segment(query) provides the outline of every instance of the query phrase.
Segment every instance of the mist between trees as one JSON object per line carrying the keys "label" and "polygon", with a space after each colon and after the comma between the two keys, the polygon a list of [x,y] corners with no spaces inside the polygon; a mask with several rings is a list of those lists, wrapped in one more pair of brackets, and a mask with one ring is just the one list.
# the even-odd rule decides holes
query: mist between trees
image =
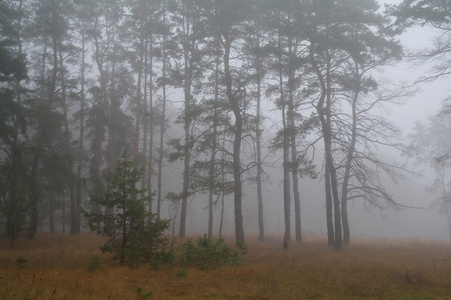
{"label": "mist between trees", "polygon": [[[405,29],[422,22],[410,17],[434,6],[423,1],[408,1],[384,12],[377,1],[231,0],[156,0],[92,1],[91,0],[0,1],[0,54],[1,104],[0,111],[1,207],[2,225],[12,242],[23,232],[32,240],[38,230],[69,231],[75,235],[88,227],[81,211],[114,214],[114,208],[95,205],[90,201],[109,189],[102,173],[114,171],[116,160],[126,150],[144,170],[140,185],[143,200],[155,191],[153,200],[146,203],[147,209],[159,218],[169,219],[172,236],[198,234],[189,228],[206,219],[199,227],[210,237],[234,230],[237,243],[245,244],[245,229],[258,233],[260,241],[265,240],[265,225],[283,219],[284,249],[293,238],[302,243],[302,219],[302,198],[306,192],[299,183],[307,181],[323,186],[323,193],[316,200],[324,205],[324,213],[329,245],[337,249],[350,242],[351,229],[348,220],[348,202],[360,202],[369,211],[409,207],[408,201],[394,199],[383,182],[400,180],[411,171],[377,155],[383,148],[408,153],[399,138],[400,131],[383,115],[386,108],[412,95],[415,85],[401,84],[402,78],[385,78],[378,72],[386,66],[393,66],[405,56],[398,38]],[[279,193],[264,194],[275,186],[283,187]],[[438,14],[442,19],[445,28],[449,17]]]}

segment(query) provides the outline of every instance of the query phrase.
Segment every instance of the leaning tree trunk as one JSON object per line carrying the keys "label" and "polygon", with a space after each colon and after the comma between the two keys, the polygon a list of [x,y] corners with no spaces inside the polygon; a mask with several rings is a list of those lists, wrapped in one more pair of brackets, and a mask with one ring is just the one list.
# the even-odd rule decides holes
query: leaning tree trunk
{"label": "leaning tree trunk", "polygon": [[334,162],[332,152],[332,134],[331,111],[331,103],[332,99],[331,90],[331,69],[330,62],[329,51],[327,51],[326,74],[327,86],[326,93],[327,93],[325,110],[327,122],[326,120],[324,123],[324,115],[320,115],[320,118],[324,124],[323,131],[324,138],[325,144],[326,158],[328,161],[331,182],[333,205],[334,203],[334,222],[335,236],[334,249],[339,251],[342,247],[342,228],[341,219],[340,204],[338,188],[338,181]]}
{"label": "leaning tree trunk", "polygon": [[232,79],[230,67],[230,59],[231,41],[230,37],[224,36],[223,46],[224,50],[224,68],[226,87],[226,94],[232,109],[235,119],[233,146],[233,162],[234,194],[235,231],[236,240],[237,244],[244,246],[245,242],[243,222],[242,205],[242,189],[241,166],[241,159],[240,155],[243,129],[243,118],[239,104],[239,102],[232,90]]}
{"label": "leaning tree trunk", "polygon": [[331,80],[330,76],[331,70],[330,63],[329,50],[326,54],[326,79],[321,72],[316,62],[314,55],[314,43],[311,43],[310,48],[310,59],[314,70],[317,75],[321,88],[321,95],[315,107],[319,117],[321,125],[325,149],[325,153],[326,165],[328,169],[330,180],[332,195],[332,199],[334,207],[334,249],[339,250],[342,248],[342,234],[341,219],[340,206],[337,177],[332,154],[332,142],[331,121],[330,117],[331,109]]}
{"label": "leaning tree trunk", "polygon": [[359,73],[359,68],[357,62],[355,62],[356,88],[353,96],[351,109],[352,111],[352,120],[351,139],[348,150],[342,187],[341,206],[341,210],[343,226],[343,244],[350,244],[350,229],[349,225],[347,209],[348,193],[348,186],[350,178],[352,163],[354,156],[355,149],[357,138],[357,102],[360,92],[361,76]]}

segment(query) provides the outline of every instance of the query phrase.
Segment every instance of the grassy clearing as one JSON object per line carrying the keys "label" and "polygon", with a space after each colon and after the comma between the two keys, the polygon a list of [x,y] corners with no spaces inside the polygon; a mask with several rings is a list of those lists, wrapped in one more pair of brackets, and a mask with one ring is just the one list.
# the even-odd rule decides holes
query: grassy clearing
{"label": "grassy clearing", "polygon": [[[244,257],[242,266],[207,270],[172,268],[164,267],[156,271],[145,265],[135,269],[119,265],[108,256],[100,253],[98,246],[103,242],[102,238],[92,234],[83,234],[79,236],[40,234],[35,241],[20,240],[14,249],[9,248],[9,244],[5,239],[0,246],[0,299],[144,299],[152,293],[149,299],[451,299],[451,244],[413,240],[398,241],[380,240],[375,241],[355,240],[352,245],[337,253],[328,247],[324,239],[306,235],[303,245],[292,243],[287,252],[281,249],[282,239],[278,237],[268,238],[268,242],[260,243],[254,238],[247,239],[249,253]],[[101,265],[95,259],[96,254],[100,259]]]}

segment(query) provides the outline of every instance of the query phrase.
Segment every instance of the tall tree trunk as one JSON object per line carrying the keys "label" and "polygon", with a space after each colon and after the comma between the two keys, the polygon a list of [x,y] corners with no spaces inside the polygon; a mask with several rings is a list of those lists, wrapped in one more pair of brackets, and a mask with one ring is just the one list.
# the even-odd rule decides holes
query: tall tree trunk
{"label": "tall tree trunk", "polygon": [[[61,97],[63,110],[64,124],[64,134],[66,153],[68,158],[67,165],[68,169],[72,171],[73,165],[73,161],[70,136],[71,132],[69,128],[69,121],[67,105],[66,92],[66,84],[64,71],[63,54],[60,47],[59,52],[60,75],[61,87]],[[79,216],[80,212],[77,208],[75,193],[75,188],[73,180],[70,180],[69,183],[70,198],[71,220],[71,234],[77,234],[80,232],[79,223]]]}
{"label": "tall tree trunk", "polygon": [[[214,112],[214,116],[213,133],[211,153],[210,159],[209,176],[210,183],[208,199],[208,209],[209,213],[208,222],[208,237],[211,238],[213,237],[213,210],[214,206],[213,199],[215,188],[215,179],[214,181],[215,173],[217,145],[217,119],[218,117],[217,108],[215,105]],[[215,98],[217,100],[216,95]]]}
{"label": "tall tree trunk", "polygon": [[292,38],[290,36],[288,41],[289,55],[289,60],[288,67],[289,71],[288,82],[288,110],[287,114],[288,130],[290,136],[291,154],[291,170],[293,182],[293,195],[294,199],[295,221],[295,233],[297,242],[302,242],[301,208],[298,177],[297,146],[296,134],[295,119],[294,96],[295,88],[294,84],[295,80],[295,63],[293,58],[295,54],[293,52]]}
{"label": "tall tree trunk", "polygon": [[85,120],[85,70],[86,48],[85,22],[82,20],[81,45],[81,51],[80,74],[80,91],[79,132],[78,152],[77,157],[77,172],[75,209],[77,210],[76,219],[72,221],[71,228],[71,234],[79,234],[81,230],[81,223],[80,216],[82,196],[82,184],[83,176],[82,176],[84,156],[84,148]]}
{"label": "tall tree trunk", "polygon": [[[22,38],[21,40],[22,34],[21,36],[22,30],[22,12],[23,0],[19,0],[19,7],[17,12],[18,14],[17,27],[16,25],[17,31],[15,32],[17,32],[16,36],[18,48],[17,57],[21,58],[23,54],[22,45]],[[14,143],[16,143],[18,139],[19,131],[23,124],[22,116],[18,115],[16,115],[14,121],[15,121],[14,128]],[[16,102],[18,107],[22,106],[21,99],[21,90],[22,92],[21,83],[21,79],[17,77],[16,82]]]}
{"label": "tall tree trunk", "polygon": [[[167,53],[166,49],[167,45],[167,37],[165,33],[163,36],[163,46],[162,53],[163,51],[162,74],[162,78],[163,82],[162,87],[162,107],[160,129],[160,139],[158,165],[158,171],[157,204],[157,218],[160,218],[161,214],[162,190],[162,171],[163,167],[164,147],[164,138],[166,126],[166,112],[167,90],[167,81],[166,77],[167,73]],[[164,17],[165,23],[167,18],[166,13],[166,8],[164,8]]]}
{"label": "tall tree trunk", "polygon": [[[285,227],[283,244],[283,248],[286,250],[291,239],[290,208],[290,189],[289,166],[289,151],[288,146],[284,145],[283,154],[283,183],[284,215],[284,221]],[[284,136],[284,141],[286,138]],[[283,130],[286,131],[286,129]]]}
{"label": "tall tree trunk", "polygon": [[190,167],[191,163],[192,139],[190,131],[192,120],[191,114],[192,106],[191,94],[192,86],[193,55],[194,47],[194,37],[190,42],[191,20],[189,17],[189,13],[183,14],[183,35],[184,73],[184,136],[184,155],[183,162],[184,160],[183,183],[182,198],[180,218],[179,235],[181,237],[185,237],[186,229],[187,207],[188,203],[189,189],[191,178],[190,174],[191,172]]}
{"label": "tall tree trunk", "polygon": [[233,163],[232,163],[234,183],[234,202],[235,224],[235,229],[236,243],[243,246],[245,245],[244,228],[243,224],[242,203],[242,190],[241,167],[241,159],[240,155],[243,129],[243,119],[239,103],[239,99],[237,99],[235,93],[232,92],[232,77],[230,67],[230,60],[231,40],[229,36],[224,36],[224,41],[222,42],[224,50],[224,69],[226,88],[226,94],[235,118],[233,146]]}
{"label": "tall tree trunk", "polygon": [[66,225],[66,201],[65,192],[63,189],[62,196],[62,231],[63,235],[65,233]]}
{"label": "tall tree trunk", "polygon": [[[153,195],[152,186],[153,165],[154,133],[154,117],[153,92],[154,87],[153,82],[153,36],[151,31],[149,37],[149,43],[148,52],[149,60],[148,73],[147,73],[149,77],[148,81],[149,89],[149,108],[148,112],[149,120],[149,144],[148,155],[147,178],[147,186],[151,195]],[[153,197],[149,197],[148,210],[151,214],[153,210],[152,207],[152,203]]]}
{"label": "tall tree trunk", "polygon": [[283,146],[283,187],[284,221],[285,228],[284,232],[283,247],[286,250],[291,239],[291,231],[290,208],[291,197],[290,192],[290,177],[289,170],[290,172],[289,163],[290,165],[289,156],[289,137],[287,125],[286,110],[286,104],[284,88],[283,83],[283,74],[282,51],[282,45],[280,29],[279,28],[278,37],[278,79],[280,98],[282,118]]}
{"label": "tall tree trunk", "polygon": [[55,188],[52,186],[50,186],[49,189],[49,229],[50,233],[55,233],[55,211],[56,193]]}
{"label": "tall tree trunk", "polygon": [[285,109],[282,110],[283,120],[284,141],[283,152],[283,188],[284,210],[284,221],[285,227],[283,244],[283,248],[286,250],[291,239],[291,229],[290,206],[291,199],[290,191],[290,187],[289,164],[289,156],[288,137],[286,125],[285,114]]}
{"label": "tall tree trunk", "polygon": [[148,37],[147,34],[144,43],[144,50],[145,48],[144,55],[144,74],[143,82],[144,80],[143,93],[143,141],[142,154],[144,171],[143,172],[141,182],[141,190],[145,191],[142,197],[147,195],[145,193],[150,193],[150,189],[146,191],[148,182],[147,178],[148,174],[148,152],[147,148],[148,144],[149,120],[147,96],[148,94],[148,50]]}
{"label": "tall tree trunk", "polygon": [[139,50],[138,73],[137,84],[136,107],[136,115],[135,128],[134,151],[134,158],[137,159],[139,152],[139,144],[141,131],[140,128],[141,119],[142,83],[142,79],[144,64],[144,40],[145,30],[144,26],[145,22],[145,16],[146,8],[145,1],[141,0],[140,5],[140,15],[139,28],[140,32],[139,43]]}
{"label": "tall tree trunk", "polygon": [[[111,105],[112,107],[112,99],[110,99],[108,92],[107,81],[107,77],[105,71],[104,65],[105,53],[102,51],[98,35],[96,33],[93,38],[95,51],[94,57],[97,67],[99,74],[99,78],[102,92],[102,96],[103,106],[106,111],[106,115],[108,138],[108,156],[108,172],[113,172],[114,168],[114,136],[113,127]],[[114,60],[115,54],[114,39],[113,37],[110,41],[110,37],[108,37],[107,47],[110,47],[110,43],[114,44],[113,45],[113,60],[111,68],[111,84],[110,91],[114,91],[114,81],[115,67]],[[110,215],[114,214],[114,208],[110,207],[105,207],[105,214]],[[106,35],[109,36],[109,21],[106,16]],[[95,33],[98,29],[98,24],[99,18],[95,19],[94,29]]]}
{"label": "tall tree trunk", "polygon": [[[263,204],[262,181],[262,173],[263,167],[261,153],[261,144],[262,134],[260,126],[262,122],[261,109],[262,80],[262,74],[263,70],[262,63],[262,59],[260,54],[257,54],[255,65],[257,89],[256,102],[256,163],[257,167],[256,172],[257,196],[258,218],[259,238],[258,238],[260,242],[263,242],[265,238],[264,223],[264,208]],[[259,23],[258,21],[255,22],[256,38],[256,47],[259,51],[261,47],[260,42],[260,34]]]}
{"label": "tall tree trunk", "polygon": [[[210,160],[210,166],[209,175],[210,185],[208,197],[208,238],[212,239],[213,235],[213,231],[214,209],[213,195],[214,197],[214,179],[212,176],[214,173],[215,165],[216,147],[217,146],[213,145]],[[216,143],[216,140],[214,140],[213,143]]]}
{"label": "tall tree trunk", "polygon": [[[95,118],[96,116],[96,125],[95,132],[96,136],[94,144],[94,196],[98,196],[102,194],[102,177],[101,173],[102,157],[102,144],[104,135],[103,134],[103,122],[101,122],[101,111],[97,108]],[[94,209],[95,213],[100,214],[102,209],[101,205],[96,203]],[[100,224],[97,224],[97,228],[100,228]]]}
{"label": "tall tree trunk", "polygon": [[[35,148],[34,156],[32,164],[30,183],[30,225],[27,237],[29,239],[34,239],[39,222],[39,214],[38,207],[39,203],[38,172],[40,157],[45,137],[47,133],[44,126],[40,125],[38,133],[38,139]],[[46,106],[47,112],[50,112],[54,101],[58,68],[58,37],[54,34],[52,35],[53,57],[53,69],[48,94],[48,101]],[[52,11],[52,18],[54,22],[56,19],[56,12]]]}
{"label": "tall tree trunk", "polygon": [[[218,234],[219,238],[222,238],[223,226],[224,220],[225,200],[225,189],[224,185],[222,185],[221,198],[221,206],[220,217],[219,228],[219,232]],[[226,153],[222,152],[221,167],[221,177],[223,184],[225,181],[225,154]],[[222,146],[224,149],[225,138],[223,135],[222,142]],[[225,135],[225,132],[222,134]]]}
{"label": "tall tree trunk", "polygon": [[[215,71],[214,78],[215,76],[214,89],[214,101],[213,126],[213,135],[211,143],[212,146],[211,151],[210,164],[209,177],[210,183],[208,199],[209,216],[208,221],[208,237],[212,239],[213,233],[213,209],[214,205],[213,200],[215,187],[214,186],[214,180],[216,164],[217,141],[218,123],[219,88],[220,83],[219,79],[219,75],[220,59],[219,54],[217,54],[215,64]],[[221,222],[219,235],[221,236],[222,232],[222,224]],[[224,176],[224,174],[221,175]]]}
{"label": "tall tree trunk", "polygon": [[[331,88],[331,72],[329,52],[328,50],[327,55],[327,70],[326,74],[327,88],[327,92],[325,112],[326,114],[324,124],[324,128],[323,132],[325,143],[326,158],[328,161],[331,182],[333,205],[334,203],[334,249],[339,251],[342,247],[342,230],[341,219],[340,204],[338,188],[338,181],[336,173],[336,170],[332,154],[332,135],[331,112],[332,91]],[[324,113],[320,118],[323,124]]]}
{"label": "tall tree trunk", "polygon": [[328,118],[321,112],[320,118],[322,123],[324,139],[325,147],[325,152],[328,169],[329,171],[332,195],[334,210],[334,249],[339,251],[342,247],[342,230],[341,221],[340,204],[338,190],[338,185],[336,171],[333,160],[332,153],[332,138],[330,128],[326,125],[329,122],[324,120]]}
{"label": "tall tree trunk", "polygon": [[[106,113],[108,136],[108,171],[111,172],[114,170],[114,138],[112,124],[111,104],[108,96],[107,79],[104,68],[104,63],[105,55],[102,51],[100,45],[99,37],[96,35],[94,35],[94,40],[95,52],[94,59],[96,63],[99,74],[99,78],[102,92],[102,97],[104,108],[106,109]],[[98,18],[96,18],[94,26],[94,31],[98,31]],[[112,68],[112,73],[114,73],[114,64]],[[109,33],[105,33],[108,35]]]}
{"label": "tall tree trunk", "polygon": [[331,183],[329,167],[326,159],[325,166],[325,176],[324,174],[325,181],[325,185],[326,207],[326,221],[327,227],[328,245],[332,247],[335,243],[334,225],[333,218],[333,203],[331,191]]}
{"label": "tall tree trunk", "polygon": [[331,80],[330,76],[331,71],[329,49],[326,53],[326,79],[321,72],[316,62],[314,55],[314,44],[311,42],[310,49],[310,59],[313,67],[321,86],[321,95],[315,107],[319,117],[321,124],[325,148],[325,154],[326,164],[329,173],[332,195],[332,199],[334,207],[334,249],[339,250],[342,248],[342,232],[341,221],[340,204],[338,192],[338,183],[332,153],[332,139],[330,114],[331,104]]}
{"label": "tall tree trunk", "polygon": [[447,211],[446,214],[447,223],[448,227],[448,232],[449,240],[451,240],[451,217],[449,211]]}
{"label": "tall tree trunk", "polygon": [[[13,249],[18,232],[17,219],[16,219],[18,207],[18,202],[21,201],[18,191],[18,181],[21,173],[19,167],[22,163],[21,151],[19,149],[19,132],[21,128],[24,128],[23,117],[19,112],[14,115],[14,125],[13,144],[11,148],[11,165],[12,173],[9,191],[10,197],[8,205],[9,209],[12,213],[8,213],[6,219],[6,233],[7,237],[11,237],[11,247]],[[18,16],[16,30],[16,40],[18,47],[17,56],[18,58],[22,57],[22,41],[21,37],[22,27],[22,10],[23,0],[19,0]],[[17,107],[22,107],[21,94],[21,78],[16,78],[16,101]]]}
{"label": "tall tree trunk", "polygon": [[347,209],[348,193],[348,188],[353,158],[354,160],[354,155],[357,138],[357,101],[359,96],[360,90],[361,80],[361,76],[357,62],[355,62],[356,89],[353,96],[351,109],[352,111],[352,121],[351,138],[347,155],[345,170],[342,187],[341,206],[341,210],[343,226],[343,243],[346,245],[350,243],[350,229],[349,225]]}
{"label": "tall tree trunk", "polygon": [[[40,132],[39,133],[37,144],[34,150],[34,156],[31,168],[30,177],[30,190],[29,194],[30,202],[29,200],[30,214],[30,227],[27,236],[28,239],[34,239],[36,232],[38,224],[39,219],[38,210],[38,187],[37,183],[38,169],[40,157],[40,148],[42,147],[43,137],[42,129],[39,128]],[[44,102],[44,93],[45,89],[44,84],[45,69],[47,53],[47,45],[48,47],[47,37],[45,37],[43,53],[42,58],[42,63],[40,73],[41,82],[40,91],[40,99]]]}
{"label": "tall tree trunk", "polygon": [[218,234],[219,238],[222,238],[223,227],[224,219],[225,200],[225,194],[226,193],[222,192],[221,197],[221,206],[220,217],[219,228],[219,232]]}

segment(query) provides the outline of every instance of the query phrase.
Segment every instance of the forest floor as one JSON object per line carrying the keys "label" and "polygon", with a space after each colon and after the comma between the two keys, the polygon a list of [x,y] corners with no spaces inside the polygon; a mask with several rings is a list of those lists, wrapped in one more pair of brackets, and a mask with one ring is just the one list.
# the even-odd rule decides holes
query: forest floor
{"label": "forest floor", "polygon": [[[434,242],[418,240],[355,240],[341,251],[335,251],[328,247],[324,238],[309,235],[305,235],[303,244],[291,243],[287,251],[282,250],[282,237],[268,237],[265,243],[258,242],[256,238],[248,237],[247,241],[248,253],[244,256],[242,265],[211,270],[188,269],[163,267],[158,271],[144,265],[134,269],[126,266],[121,266],[108,255],[101,253],[98,247],[102,242],[102,238],[92,234],[73,236],[61,234],[38,234],[34,241],[20,239],[13,250],[6,239],[0,240],[0,299],[144,299],[147,292],[152,292],[150,299],[451,299],[451,244],[447,242]],[[104,268],[93,271],[88,268],[97,254]]]}

